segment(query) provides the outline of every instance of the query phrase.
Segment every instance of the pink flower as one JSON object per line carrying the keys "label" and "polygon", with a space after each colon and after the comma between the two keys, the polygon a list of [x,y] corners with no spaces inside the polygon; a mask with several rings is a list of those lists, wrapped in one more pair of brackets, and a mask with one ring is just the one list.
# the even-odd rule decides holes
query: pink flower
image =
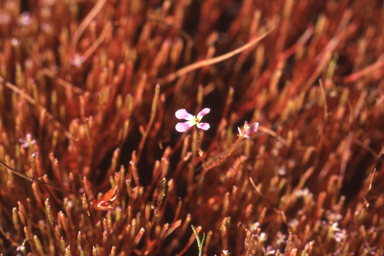
{"label": "pink flower", "polygon": [[32,145],[33,143],[34,145],[36,141],[34,140],[32,140],[32,138],[31,134],[28,133],[26,136],[26,139],[25,140],[20,138],[19,141],[19,142],[23,144],[21,146],[24,148],[26,148]]}
{"label": "pink flower", "polygon": [[177,123],[175,129],[179,132],[184,132],[188,130],[191,127],[195,125],[200,129],[204,130],[208,130],[211,126],[207,123],[202,123],[200,122],[203,116],[209,113],[211,109],[207,108],[203,108],[197,115],[198,116],[194,116],[190,114],[184,109],[180,109],[176,111],[175,116],[179,119],[183,119],[187,120],[187,122],[181,123]]}
{"label": "pink flower", "polygon": [[79,54],[77,53],[76,52],[73,56],[72,60],[71,61],[71,65],[76,66],[74,67],[78,67],[82,65],[82,64],[85,60],[85,58]]}
{"label": "pink flower", "polygon": [[19,24],[23,26],[29,26],[31,23],[32,22],[30,14],[28,12],[24,12],[20,15],[19,20]]}
{"label": "pink flower", "polygon": [[251,126],[249,126],[247,121],[245,121],[243,128],[243,130],[241,130],[238,126],[239,136],[241,139],[246,138],[250,138],[250,134],[257,132],[258,130],[259,123],[257,122],[256,122]]}

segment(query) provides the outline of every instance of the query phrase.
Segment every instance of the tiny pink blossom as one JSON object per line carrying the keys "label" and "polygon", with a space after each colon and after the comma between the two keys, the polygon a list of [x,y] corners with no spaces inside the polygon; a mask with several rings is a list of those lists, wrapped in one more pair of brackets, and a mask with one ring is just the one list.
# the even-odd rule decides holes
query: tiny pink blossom
{"label": "tiny pink blossom", "polygon": [[17,251],[24,251],[25,250],[25,246],[21,245],[17,247],[16,250]]}
{"label": "tiny pink blossom", "polygon": [[188,130],[191,127],[195,125],[200,129],[204,130],[208,130],[211,126],[207,123],[204,123],[200,122],[203,116],[209,113],[211,109],[207,108],[204,108],[204,109],[200,111],[197,115],[198,116],[194,116],[189,113],[184,109],[180,109],[176,111],[175,116],[179,119],[183,119],[187,120],[187,122],[181,123],[177,123],[175,129],[180,132],[184,132]]}
{"label": "tiny pink blossom", "polygon": [[82,65],[82,64],[85,60],[85,58],[79,54],[77,53],[76,52],[73,56],[72,60],[71,61],[71,65],[76,66],[74,67],[78,67]]}
{"label": "tiny pink blossom", "polygon": [[243,130],[238,127],[239,135],[239,137],[243,139],[244,138],[250,138],[250,134],[257,132],[258,130],[259,123],[257,122],[256,122],[251,126],[249,126],[247,121],[245,121],[243,128]]}
{"label": "tiny pink blossom", "polygon": [[32,140],[31,134],[28,133],[26,136],[26,139],[25,140],[20,138],[19,141],[19,142],[23,144],[21,146],[24,148],[26,148],[33,144],[35,144],[36,141],[34,140]]}
{"label": "tiny pink blossom", "polygon": [[30,25],[32,20],[31,21],[31,17],[29,13],[28,12],[24,12],[20,15],[19,20],[19,24],[23,26],[28,26]]}

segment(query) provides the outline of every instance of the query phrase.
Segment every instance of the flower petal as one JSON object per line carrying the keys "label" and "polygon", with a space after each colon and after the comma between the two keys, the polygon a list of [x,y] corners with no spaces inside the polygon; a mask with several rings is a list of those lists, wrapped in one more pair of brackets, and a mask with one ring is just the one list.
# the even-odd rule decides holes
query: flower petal
{"label": "flower petal", "polygon": [[198,123],[197,126],[198,128],[204,130],[208,130],[210,127],[211,126],[207,123]]}
{"label": "flower petal", "polygon": [[210,112],[210,109],[209,108],[205,108],[203,109],[198,113],[197,118],[199,120],[201,120],[202,117]]}
{"label": "flower petal", "polygon": [[240,128],[238,127],[239,136],[242,137],[242,132]]}
{"label": "flower petal", "polygon": [[247,130],[249,130],[249,126],[247,121],[245,121],[244,125],[244,129]]}
{"label": "flower petal", "polygon": [[186,122],[184,123],[186,123],[190,126],[188,127],[191,127],[195,125],[196,124],[195,120],[190,120]]}
{"label": "flower petal", "polygon": [[175,116],[179,119],[193,120],[194,119],[193,115],[189,114],[185,109],[180,109],[176,111]]}
{"label": "flower petal", "polygon": [[175,129],[179,132],[184,132],[188,130],[191,126],[194,126],[192,125],[191,125],[187,122],[183,123],[177,123],[175,127]]}
{"label": "flower petal", "polygon": [[259,124],[260,123],[256,122],[250,127],[250,133],[254,133],[258,131]]}

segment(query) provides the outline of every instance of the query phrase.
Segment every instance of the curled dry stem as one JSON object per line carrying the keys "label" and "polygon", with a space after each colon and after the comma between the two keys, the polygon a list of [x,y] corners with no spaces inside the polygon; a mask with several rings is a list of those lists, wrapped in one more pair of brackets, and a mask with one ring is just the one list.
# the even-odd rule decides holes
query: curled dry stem
{"label": "curled dry stem", "polygon": [[220,56],[206,60],[200,61],[187,66],[178,70],[177,71],[170,74],[164,78],[162,78],[158,81],[160,85],[174,81],[175,79],[184,75],[192,71],[202,67],[211,65],[225,60],[232,57],[237,54],[255,45],[263,39],[275,29],[276,27],[274,26],[260,36],[256,38],[250,42],[230,52]]}
{"label": "curled dry stem", "polygon": [[74,33],[71,42],[70,48],[70,52],[72,55],[75,51],[76,46],[81,36],[84,32],[87,27],[99,12],[103,7],[106,4],[107,0],[99,0],[95,5],[93,8],[84,19],[78,27]]}
{"label": "curled dry stem", "polygon": [[75,194],[80,195],[81,193],[75,191],[71,191],[64,189],[58,187],[50,183],[48,183],[32,177],[30,177],[24,174],[17,171],[6,164],[4,162],[0,161],[0,165],[1,165],[12,172],[14,174],[25,179],[30,181],[31,182],[36,182],[61,192],[71,194]]}

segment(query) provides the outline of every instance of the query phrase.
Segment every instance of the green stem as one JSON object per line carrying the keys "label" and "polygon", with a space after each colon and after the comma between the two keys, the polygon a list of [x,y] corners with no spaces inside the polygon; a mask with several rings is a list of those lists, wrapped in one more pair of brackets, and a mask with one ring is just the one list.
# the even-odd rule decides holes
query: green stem
{"label": "green stem", "polygon": [[202,256],[202,251],[203,245],[205,238],[205,233],[203,233],[203,238],[200,242],[200,239],[196,230],[194,226],[192,224],[191,226],[193,231],[195,235],[197,243],[198,243],[199,255],[197,256]]}

